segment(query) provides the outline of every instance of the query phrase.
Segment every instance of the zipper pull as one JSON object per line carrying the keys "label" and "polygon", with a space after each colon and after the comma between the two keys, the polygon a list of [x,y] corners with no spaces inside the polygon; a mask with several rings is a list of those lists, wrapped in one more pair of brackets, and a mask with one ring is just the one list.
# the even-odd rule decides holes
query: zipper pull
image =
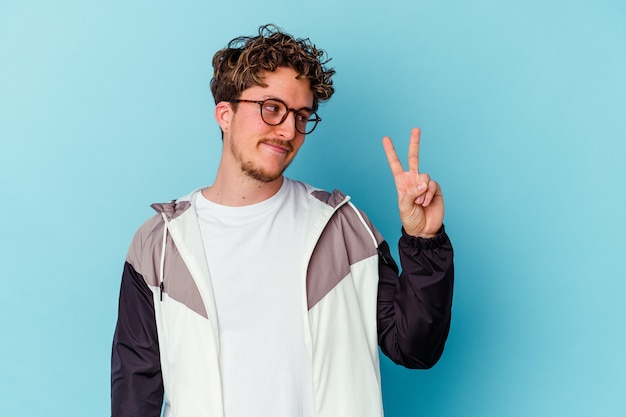
{"label": "zipper pull", "polygon": [[161,282],[159,288],[160,286],[160,300],[162,303],[163,299],[164,283],[165,282]]}
{"label": "zipper pull", "polygon": [[382,258],[383,262],[387,265],[389,265],[389,263],[387,259],[381,251],[381,250],[377,248],[378,253],[380,258]]}

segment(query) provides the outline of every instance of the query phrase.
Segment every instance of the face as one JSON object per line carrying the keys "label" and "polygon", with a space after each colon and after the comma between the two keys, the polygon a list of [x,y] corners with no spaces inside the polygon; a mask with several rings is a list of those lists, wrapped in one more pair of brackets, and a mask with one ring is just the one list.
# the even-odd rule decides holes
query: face
{"label": "face", "polygon": [[[224,147],[222,157],[222,166],[233,173],[240,173],[255,180],[266,183],[278,180],[296,155],[306,137],[295,129],[295,114],[291,111],[284,122],[276,126],[267,125],[261,118],[259,105],[255,103],[238,103],[236,112],[232,103],[220,102],[216,108],[216,117],[224,133]],[[312,108],[313,98],[309,80],[296,78],[298,74],[293,69],[280,67],[276,71],[264,73],[264,82],[267,87],[253,86],[243,91],[240,98],[247,100],[263,100],[271,98],[281,99],[289,108]]]}

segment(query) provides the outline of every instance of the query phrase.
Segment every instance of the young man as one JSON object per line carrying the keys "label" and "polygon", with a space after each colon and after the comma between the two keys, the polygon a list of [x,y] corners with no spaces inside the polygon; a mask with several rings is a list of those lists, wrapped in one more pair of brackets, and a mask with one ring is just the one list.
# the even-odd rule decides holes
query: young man
{"label": "young man", "polygon": [[122,278],[118,320],[113,343],[112,368],[112,416],[159,416],[165,399],[165,417],[259,416],[278,417],[382,417],[378,347],[395,362],[411,368],[429,368],[439,359],[449,330],[453,280],[452,246],[443,228],[443,198],[438,184],[418,169],[419,130],[413,130],[409,147],[408,171],[404,171],[389,138],[382,140],[396,184],[403,232],[399,245],[402,275],[390,255],[388,246],[367,218],[340,191],[326,192],[282,176],[319,120],[318,103],[333,96],[332,69],[326,68],[325,54],[307,40],[296,39],[272,26],[263,26],[256,37],[237,38],[213,57],[214,75],[211,85],[216,104],[215,117],[222,131],[223,147],[220,164],[213,184],[169,203],[152,205],[157,214],[140,227],[130,247]]}

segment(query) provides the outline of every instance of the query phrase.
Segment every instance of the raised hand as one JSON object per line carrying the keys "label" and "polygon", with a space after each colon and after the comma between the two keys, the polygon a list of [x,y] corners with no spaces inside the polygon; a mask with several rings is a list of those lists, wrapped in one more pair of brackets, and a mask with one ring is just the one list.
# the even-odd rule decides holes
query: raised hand
{"label": "raised hand", "polygon": [[411,133],[408,155],[408,172],[404,170],[391,140],[388,136],[383,138],[383,145],[394,179],[397,191],[400,216],[403,227],[407,234],[417,237],[429,238],[434,237],[442,225],[444,214],[443,194],[438,183],[431,179],[428,174],[419,172],[419,156],[420,128],[414,128]]}

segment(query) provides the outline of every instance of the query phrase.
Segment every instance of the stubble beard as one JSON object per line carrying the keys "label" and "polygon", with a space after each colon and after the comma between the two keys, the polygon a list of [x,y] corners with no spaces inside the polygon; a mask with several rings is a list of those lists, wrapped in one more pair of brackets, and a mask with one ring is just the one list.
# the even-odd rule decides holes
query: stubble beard
{"label": "stubble beard", "polygon": [[255,180],[265,183],[269,183],[281,177],[284,171],[284,169],[278,173],[274,174],[269,173],[264,170],[260,168],[255,166],[252,162],[242,162],[241,167],[242,172],[247,176]]}
{"label": "stubble beard", "polygon": [[[290,163],[289,163],[277,173],[272,173],[265,170],[252,161],[245,161],[242,154],[237,146],[231,140],[231,150],[236,159],[240,161],[240,169],[246,176],[263,183],[269,183],[281,178],[284,172]],[[270,139],[263,142],[273,142]]]}

